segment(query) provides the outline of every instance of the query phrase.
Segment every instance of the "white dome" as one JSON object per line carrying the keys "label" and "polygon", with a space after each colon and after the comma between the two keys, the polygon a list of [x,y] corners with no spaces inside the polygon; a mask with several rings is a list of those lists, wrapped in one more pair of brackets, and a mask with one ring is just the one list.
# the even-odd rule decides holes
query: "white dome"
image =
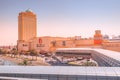
{"label": "white dome", "polygon": [[32,12],[32,10],[31,9],[27,9],[26,12]]}

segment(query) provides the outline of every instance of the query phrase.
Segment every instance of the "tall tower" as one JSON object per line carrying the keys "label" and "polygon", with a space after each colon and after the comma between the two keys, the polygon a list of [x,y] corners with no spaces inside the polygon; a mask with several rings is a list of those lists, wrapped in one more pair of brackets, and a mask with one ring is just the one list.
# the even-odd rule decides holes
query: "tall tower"
{"label": "tall tower", "polygon": [[19,13],[18,20],[18,42],[22,42],[20,41],[24,42],[28,41],[33,38],[36,37],[37,32],[36,29],[37,31],[36,26],[37,26],[36,23],[36,15],[32,12],[33,11],[29,9],[24,12]]}
{"label": "tall tower", "polygon": [[100,30],[96,30],[95,32],[94,39],[94,45],[101,45],[102,43],[102,35]]}

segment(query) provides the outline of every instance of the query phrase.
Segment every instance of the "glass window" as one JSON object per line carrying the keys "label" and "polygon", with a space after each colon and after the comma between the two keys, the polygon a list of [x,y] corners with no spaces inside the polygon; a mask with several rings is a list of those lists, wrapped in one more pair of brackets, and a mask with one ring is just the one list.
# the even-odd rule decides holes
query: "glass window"
{"label": "glass window", "polygon": [[40,78],[40,74],[32,74],[31,77],[34,78]]}
{"label": "glass window", "polygon": [[77,80],[77,78],[73,77],[68,77],[68,79],[66,80]]}
{"label": "glass window", "polygon": [[79,77],[81,78],[76,79],[79,80],[88,80],[85,78]]}
{"label": "glass window", "polygon": [[87,80],[87,77],[83,75],[84,76],[80,75],[82,76],[77,76],[77,80]]}
{"label": "glass window", "polygon": [[41,74],[40,77],[42,79],[48,79],[48,75]]}
{"label": "glass window", "polygon": [[107,80],[107,76],[97,76],[97,80]]}
{"label": "glass window", "polygon": [[8,74],[7,77],[15,77],[15,74]]}
{"label": "glass window", "polygon": [[96,80],[97,79],[96,76],[87,76],[87,80]]}
{"label": "glass window", "polygon": [[24,77],[26,78],[30,78],[33,77],[29,74],[24,74]]}
{"label": "glass window", "polygon": [[67,80],[67,76],[65,75],[60,75],[59,77],[58,75],[58,80]]}
{"label": "glass window", "polygon": [[110,76],[112,77],[108,77],[108,80],[120,80],[120,79],[117,78],[119,77],[115,76]]}
{"label": "glass window", "polygon": [[48,80],[59,80],[55,77],[49,77]]}
{"label": "glass window", "polygon": [[23,74],[16,74],[16,77],[23,77],[25,75]]}
{"label": "glass window", "polygon": [[48,80],[58,80],[57,75],[49,75],[49,76]]}

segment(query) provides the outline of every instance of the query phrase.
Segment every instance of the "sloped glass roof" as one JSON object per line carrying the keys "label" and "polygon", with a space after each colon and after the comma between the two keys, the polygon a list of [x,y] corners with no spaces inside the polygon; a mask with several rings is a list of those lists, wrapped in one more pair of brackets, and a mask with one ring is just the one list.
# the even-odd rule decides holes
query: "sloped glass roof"
{"label": "sloped glass roof", "polygon": [[92,53],[92,51],[95,51],[101,54],[105,55],[118,61],[120,61],[120,52],[119,52],[108,50],[96,48],[59,48],[55,51],[59,51],[57,52],[62,51],[68,52],[66,51],[70,52],[71,51],[75,52],[73,51],[81,51],[88,52],[88,51]]}

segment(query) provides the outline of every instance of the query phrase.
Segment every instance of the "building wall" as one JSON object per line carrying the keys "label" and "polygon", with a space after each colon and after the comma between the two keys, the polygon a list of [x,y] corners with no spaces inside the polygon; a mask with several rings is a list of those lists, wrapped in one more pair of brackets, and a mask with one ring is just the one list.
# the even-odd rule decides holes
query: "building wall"
{"label": "building wall", "polygon": [[29,49],[29,43],[27,42],[19,42],[17,45],[17,47],[19,52],[22,51],[28,51]]}
{"label": "building wall", "polygon": [[[31,44],[31,49],[35,49],[37,52],[44,51],[49,51],[50,43],[51,39],[50,41],[50,38],[40,37],[38,37],[34,39]],[[40,39],[42,42],[39,42]]]}
{"label": "building wall", "polygon": [[[37,37],[39,38],[35,38],[32,42],[30,46],[31,46],[31,49],[34,49],[38,51],[42,50],[50,52],[48,51],[52,51],[52,52],[56,50],[58,48],[68,48],[83,47],[93,47],[94,45],[94,40],[92,39],[83,39],[77,40],[71,39],[60,37]],[[42,43],[39,43],[39,39],[43,40],[42,41]],[[41,45],[39,47],[35,46],[37,45]],[[55,45],[53,45],[53,42],[55,42]]]}
{"label": "building wall", "polygon": [[83,39],[79,40],[76,40],[75,43],[76,47],[89,47],[94,45],[94,40],[92,39]]}
{"label": "building wall", "polygon": [[18,40],[28,41],[30,39],[34,37],[36,37],[36,31],[37,33],[36,29],[37,31],[36,26],[36,15],[32,12],[21,12],[20,14],[19,12],[18,21]]}
{"label": "building wall", "polygon": [[115,51],[119,51],[120,53],[120,41],[118,42],[104,42],[102,45],[104,49],[112,50]]}
{"label": "building wall", "polygon": [[96,30],[95,32],[94,39],[94,45],[101,45],[103,40],[102,39],[102,35],[100,30]]}
{"label": "building wall", "polygon": [[18,38],[17,45],[18,51],[26,51],[30,50],[30,49],[32,46],[31,47],[32,43],[31,45],[32,39],[33,41],[36,36],[37,32],[37,30],[36,25],[37,27],[36,23],[37,23],[36,19],[37,21],[36,16],[31,10],[27,10],[24,12],[19,13],[18,20]]}
{"label": "building wall", "polygon": [[60,48],[64,48],[71,47],[75,47],[74,41],[72,40],[57,40],[56,43],[57,44],[53,47]]}
{"label": "building wall", "polygon": [[[52,37],[47,36],[43,37],[37,37],[30,40],[29,41],[29,50],[36,50],[37,52],[44,51],[48,51],[46,52],[52,51],[58,47],[58,46],[53,47],[52,44],[53,41],[56,41],[56,43],[59,43],[60,40],[65,40],[65,38],[61,37]],[[55,44],[58,45],[59,45],[59,44]],[[61,46],[62,45],[60,45],[60,46]]]}
{"label": "building wall", "polygon": [[[49,52],[53,52],[58,48],[73,48],[77,47],[75,48],[80,47],[91,47],[98,48],[102,48],[115,51],[120,51],[120,42],[113,42],[105,41],[100,45],[98,46],[94,45],[94,40],[92,39],[85,39],[75,40],[66,38],[58,37],[36,37],[38,38],[34,38],[30,40],[28,41],[30,42],[20,42],[18,46],[19,50],[27,51],[29,50],[33,50],[33,49],[37,51],[37,52],[44,51]],[[52,42],[54,41],[56,42],[54,46]]]}

